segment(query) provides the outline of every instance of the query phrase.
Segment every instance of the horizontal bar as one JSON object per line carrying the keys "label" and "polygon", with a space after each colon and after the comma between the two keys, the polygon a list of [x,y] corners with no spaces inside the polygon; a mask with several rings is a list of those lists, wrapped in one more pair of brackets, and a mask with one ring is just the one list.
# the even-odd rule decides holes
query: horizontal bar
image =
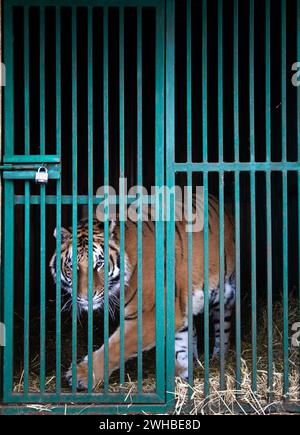
{"label": "horizontal bar", "polygon": [[213,163],[215,162],[207,163],[187,163],[174,163],[174,168],[175,172],[216,172],[223,171],[228,172],[241,171],[266,171],[264,172],[273,171],[298,171],[300,168],[300,162],[231,162]]}
{"label": "horizontal bar", "polygon": [[[102,415],[100,414],[110,415],[135,413],[153,413],[164,414],[173,409],[173,402],[165,404],[153,404],[133,405],[129,404],[115,405],[67,405],[69,406],[61,405],[50,407],[49,406],[45,407],[47,414],[61,414],[65,415],[80,414],[80,415],[93,414]],[[10,406],[0,406],[0,415],[30,414],[36,414],[41,409],[38,405],[30,407],[28,406],[17,406],[14,405]]]}
{"label": "horizontal bar", "polygon": [[[128,392],[122,393],[109,392],[107,394],[95,393],[62,393],[58,395],[55,393],[43,393],[43,404],[50,403],[58,403],[63,402],[68,403],[72,402],[83,403],[117,403],[121,404],[140,403],[155,403],[159,404],[164,403],[164,398],[155,393],[140,393],[142,394],[134,393],[129,395]],[[41,395],[37,393],[28,394],[26,396],[22,393],[13,393],[7,396],[6,401],[8,403],[40,403]]]}
{"label": "horizontal bar", "polygon": [[[29,164],[31,163],[16,164],[6,163],[2,165],[0,165],[0,170],[7,171],[21,171],[25,170],[30,171],[28,170],[33,170],[37,171],[41,166],[41,163],[35,163]],[[54,164],[54,167],[50,168],[56,170],[59,172],[61,171],[60,166],[59,164]],[[48,169],[51,169],[49,168],[48,167],[49,163],[48,163],[44,166]]]}
{"label": "horizontal bar", "polygon": [[[128,7],[136,7],[140,6],[149,7],[155,7],[161,5],[163,0],[89,0],[88,5],[92,7],[95,6],[121,7],[119,6]],[[79,6],[86,7],[87,5],[86,0],[30,0],[30,6],[41,6],[45,7],[50,6],[60,6],[64,7]],[[28,6],[28,0],[16,0],[12,1],[8,0],[4,0],[12,6]]]}
{"label": "horizontal bar", "polygon": [[60,163],[60,156],[58,155],[53,155],[41,154],[31,155],[27,154],[29,155],[15,155],[11,156],[5,155],[3,158],[3,162],[6,163],[17,163],[15,164],[24,163],[38,163],[42,164],[51,163]]}
{"label": "horizontal bar", "polygon": [[[18,180],[34,180],[36,176],[37,171],[28,171],[25,170],[21,171],[4,171],[3,174],[3,178],[5,179]],[[53,169],[49,170],[48,171],[48,178],[51,179],[60,179],[60,171]]]}
{"label": "horizontal bar", "polygon": [[[73,197],[70,195],[62,195],[61,200],[63,205],[73,205]],[[77,195],[77,204],[82,205],[88,205],[88,195]],[[56,195],[46,195],[46,204],[56,205],[57,199]],[[14,200],[15,204],[20,205],[25,205],[24,195],[15,195]],[[40,195],[32,195],[30,198],[30,204],[35,205],[40,205]],[[99,205],[105,200],[105,196],[93,196],[93,205]],[[155,203],[155,199],[150,196],[145,196],[142,204],[149,204]],[[126,200],[128,204],[132,204],[139,199],[134,196],[129,196]],[[111,199],[110,202],[111,205],[116,204],[116,205],[120,203],[119,197],[116,197],[115,200]]]}

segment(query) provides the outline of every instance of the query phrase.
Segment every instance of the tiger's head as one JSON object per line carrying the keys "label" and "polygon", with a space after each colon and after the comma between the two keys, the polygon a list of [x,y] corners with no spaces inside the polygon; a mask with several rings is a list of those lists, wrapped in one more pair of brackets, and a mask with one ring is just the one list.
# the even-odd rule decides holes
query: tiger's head
{"label": "tiger's head", "polygon": [[[88,310],[89,306],[88,297],[89,270],[88,251],[89,238],[88,237],[88,222],[86,219],[79,222],[77,226],[77,257],[76,261],[77,267],[77,303],[80,310]],[[93,224],[93,235],[92,252],[93,258],[92,287],[93,297],[92,302],[94,310],[101,308],[104,303],[105,271],[104,262],[104,224],[94,219]],[[120,253],[118,239],[115,233],[116,226],[116,222],[111,221],[109,225],[108,256],[108,281],[109,303],[109,310],[113,315],[113,308],[118,304],[118,296],[120,284]],[[73,284],[73,235],[71,229],[66,229],[61,227],[61,276],[60,278],[61,286],[70,296],[72,294]],[[55,282],[57,281],[56,264],[56,254],[55,252],[50,261],[50,269]],[[129,278],[128,258],[125,251],[125,274],[124,279],[126,284]],[[54,237],[57,237],[57,232],[55,228]]]}

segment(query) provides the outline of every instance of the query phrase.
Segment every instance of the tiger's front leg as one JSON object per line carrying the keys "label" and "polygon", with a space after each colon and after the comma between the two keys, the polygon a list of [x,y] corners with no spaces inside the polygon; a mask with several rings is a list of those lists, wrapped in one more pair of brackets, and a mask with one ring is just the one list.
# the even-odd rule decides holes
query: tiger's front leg
{"label": "tiger's front leg", "polygon": [[[137,351],[137,319],[126,320],[126,314],[125,312],[124,333],[124,355],[125,361],[136,355]],[[148,326],[143,328],[143,350],[148,349],[155,346],[155,309],[153,311],[143,313],[143,324]],[[120,327],[111,336],[109,339],[109,346],[108,350],[109,358],[109,368],[108,366],[109,376],[115,370],[119,368],[120,360]],[[93,353],[93,388],[104,380],[104,344],[102,347]],[[86,356],[83,361],[77,365],[77,390],[83,390],[88,388],[88,359]],[[70,368],[66,375],[67,380],[70,386],[72,385],[72,368]]]}

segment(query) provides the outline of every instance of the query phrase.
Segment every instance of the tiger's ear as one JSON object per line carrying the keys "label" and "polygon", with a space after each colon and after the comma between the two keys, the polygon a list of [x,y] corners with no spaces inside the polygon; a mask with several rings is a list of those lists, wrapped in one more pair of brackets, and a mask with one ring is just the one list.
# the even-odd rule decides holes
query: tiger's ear
{"label": "tiger's ear", "polygon": [[[71,236],[71,234],[68,230],[63,227],[61,227],[61,242],[63,243],[67,242],[67,241]],[[56,227],[53,234],[56,239],[57,236],[57,232]]]}

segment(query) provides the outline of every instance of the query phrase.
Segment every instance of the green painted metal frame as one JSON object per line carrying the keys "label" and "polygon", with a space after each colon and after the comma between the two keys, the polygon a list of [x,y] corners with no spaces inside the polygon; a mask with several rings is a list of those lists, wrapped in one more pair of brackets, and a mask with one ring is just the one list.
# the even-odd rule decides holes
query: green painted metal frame
{"label": "green painted metal frame", "polygon": [[[78,204],[88,204],[88,220],[91,224],[93,205],[98,204],[107,198],[92,196],[93,147],[92,142],[92,84],[94,79],[92,73],[92,14],[92,6],[102,6],[104,10],[104,180],[109,185],[108,161],[109,157],[108,136],[108,7],[115,6],[120,8],[120,152],[120,176],[124,175],[124,108],[123,31],[123,12],[125,6],[136,6],[138,13],[138,148],[138,166],[139,180],[142,180],[142,90],[142,7],[156,7],[156,142],[156,186],[164,186],[164,161],[161,157],[165,151],[164,129],[165,49],[165,0],[103,1],[80,2],[74,1],[29,1],[4,2],[5,44],[4,55],[9,79],[5,92],[5,155],[3,160],[4,200],[6,204],[23,204],[25,208],[25,224],[30,224],[30,205],[40,206],[41,226],[40,230],[41,252],[40,305],[41,311],[40,334],[41,367],[40,372],[40,393],[30,393],[28,373],[25,374],[24,393],[13,393],[13,292],[14,287],[13,272],[14,244],[13,236],[14,216],[14,207],[6,206],[4,213],[4,287],[4,320],[7,327],[7,345],[4,351],[4,380],[3,397],[5,405],[3,412],[12,412],[16,404],[40,402],[53,404],[56,412],[62,412],[57,403],[78,403],[77,411],[83,412],[87,409],[96,409],[106,413],[150,411],[165,412],[172,406],[174,397],[166,396],[166,380],[175,377],[167,375],[172,366],[165,367],[165,352],[156,352],[156,393],[149,394],[142,391],[142,352],[140,339],[138,354],[138,394],[109,393],[108,368],[108,270],[105,275],[105,306],[106,310],[104,331],[105,365],[104,394],[92,393],[92,366],[88,367],[88,393],[77,393],[74,381],[71,393],[61,393],[61,319],[60,284],[56,284],[56,393],[46,393],[45,382],[45,254],[46,204],[55,205],[57,234],[56,244],[57,262],[57,274],[60,270],[61,224],[61,205],[68,204],[72,206],[72,230],[76,233]],[[60,36],[60,6],[72,6],[72,63],[76,66],[76,8],[80,5],[88,7],[88,108],[88,144],[89,152],[88,163],[89,183],[87,196],[77,196],[77,85],[76,68],[72,68],[72,195],[62,195],[60,173],[61,135],[61,59]],[[40,155],[30,155],[29,133],[29,95],[28,91],[29,69],[28,31],[24,29],[24,44],[25,122],[25,155],[15,155],[13,144],[13,47],[12,8],[19,5],[24,6],[24,18],[27,23],[29,6],[40,6],[41,25],[40,30],[40,145]],[[56,6],[56,101],[57,105],[56,120],[56,155],[45,155],[45,98],[44,79],[45,9],[48,5]],[[164,328],[165,318],[164,283],[164,221],[163,198],[159,194],[154,202],[159,201],[160,217],[156,223],[156,339],[158,349],[164,348],[166,340]],[[49,180],[56,180],[56,195],[46,195],[46,186],[41,186],[40,195],[30,195],[30,180],[34,179],[36,170],[42,164],[48,166]],[[72,375],[76,379],[77,342],[77,305],[73,302],[72,315]],[[25,335],[29,337],[29,267],[25,276],[25,315],[24,319]],[[92,309],[88,316],[88,354],[91,358],[93,344],[92,331],[93,322]],[[15,196],[14,191],[14,180],[25,180],[25,195]],[[92,304],[92,289],[91,256],[89,256],[88,304]],[[142,283],[141,260],[139,260],[139,312],[142,312]],[[29,351],[27,343],[24,349],[25,367],[29,368]],[[124,282],[121,286],[121,317],[124,312]],[[76,302],[76,276],[73,280],[72,300]],[[105,224],[106,241],[105,254],[107,258],[108,223],[106,219]],[[29,253],[29,232],[25,233],[25,242],[27,254]],[[139,225],[138,248],[141,252],[141,225]],[[90,253],[92,248],[91,225],[88,234]],[[124,383],[124,360],[121,366],[121,383]],[[121,237],[124,246],[124,223],[121,222]],[[117,200],[123,210],[125,205],[120,196]],[[121,339],[121,358],[124,351],[124,343]],[[73,270],[76,270],[76,257],[73,257]],[[149,197],[145,201],[153,204],[153,199]],[[142,324],[140,318],[138,327],[141,333]],[[26,266],[29,266],[29,257],[25,259]],[[128,202],[135,201],[137,197],[131,197]],[[76,250],[76,237],[72,248]],[[121,335],[123,327],[121,318]]]}
{"label": "green painted metal frame", "polygon": [[[248,162],[241,162],[239,154],[240,139],[239,122],[239,1],[233,0],[233,97],[234,117],[233,121],[234,143],[234,162],[224,162],[223,157],[223,9],[224,2],[219,0],[217,9],[218,23],[218,144],[219,158],[217,163],[208,161],[207,88],[207,0],[202,0],[202,133],[203,150],[202,162],[191,162],[191,2],[187,0],[187,64],[187,90],[186,94],[187,132],[186,146],[187,150],[187,162],[176,162],[173,146],[174,142],[174,109],[173,105],[174,93],[174,60],[171,52],[174,48],[168,38],[172,29],[172,21],[167,19],[167,81],[166,88],[167,110],[166,115],[167,137],[167,185],[173,187],[176,173],[185,173],[190,187],[193,173],[203,173],[204,203],[204,389],[204,396],[209,400],[209,345],[208,248],[208,176],[213,173],[219,175],[219,192],[220,210],[219,225],[220,283],[223,283],[224,269],[224,174],[230,172],[234,174],[236,262],[235,266],[236,272],[235,342],[236,348],[236,388],[238,396],[241,385],[241,364],[242,360],[241,335],[241,248],[240,176],[244,173],[250,176],[251,252],[251,283],[252,363],[252,387],[255,392],[257,388],[257,307],[256,282],[256,175],[260,172],[266,175],[267,279],[268,342],[268,391],[270,403],[272,403],[273,365],[273,342],[272,257],[272,220],[271,197],[271,174],[276,172],[282,175],[283,202],[282,206],[283,262],[283,359],[284,365],[282,398],[284,407],[292,412],[300,412],[299,403],[288,403],[289,391],[289,371],[288,314],[288,214],[287,177],[290,172],[298,173],[298,196],[300,205],[300,115],[298,119],[298,161],[288,161],[286,148],[287,144],[287,104],[286,85],[287,81],[286,50],[286,0],[281,0],[281,82],[282,110],[281,120],[282,126],[282,162],[271,162],[271,59],[270,0],[266,0],[265,19],[266,28],[265,43],[266,68],[265,72],[266,160],[258,163],[255,158],[255,122],[254,41],[254,24],[256,3],[252,0],[249,3],[249,113],[250,135],[250,158]],[[168,292],[174,284],[174,224],[171,220],[167,225],[167,254],[168,261],[167,278]],[[220,389],[225,389],[224,326],[224,298],[221,284],[220,289]],[[189,289],[188,303],[189,307],[189,350],[191,346],[192,317],[191,312],[191,281],[188,285]],[[300,57],[300,0],[297,4],[297,53]],[[190,255],[192,248],[192,238],[189,234],[188,241],[189,256],[187,265],[190,271]],[[189,383],[193,382],[191,358],[189,358]],[[298,91],[297,110],[299,115],[300,105]]]}
{"label": "green painted metal frame", "polygon": [[[222,223],[224,218],[224,173],[234,172],[235,221],[239,223],[235,226],[236,250],[236,387],[238,391],[241,384],[241,310],[240,275],[240,174],[247,173],[250,177],[251,218],[252,322],[252,352],[253,370],[252,387],[255,392],[257,381],[257,345],[255,238],[256,197],[255,193],[256,175],[260,171],[266,175],[267,245],[268,374],[269,399],[272,400],[273,363],[272,310],[272,250],[271,173],[276,172],[282,174],[283,202],[282,206],[284,275],[283,288],[284,320],[283,324],[284,338],[284,379],[283,396],[288,398],[288,264],[287,257],[288,247],[287,228],[288,222],[287,175],[291,170],[298,173],[298,194],[300,190],[300,110],[299,91],[297,100],[298,120],[298,162],[287,161],[286,148],[287,133],[286,106],[286,8],[285,1],[281,0],[281,44],[282,62],[281,67],[282,121],[282,162],[271,162],[271,84],[270,0],[266,0],[265,22],[266,26],[265,43],[266,66],[265,79],[266,149],[266,162],[256,162],[255,157],[254,42],[254,20],[256,3],[251,0],[249,12],[249,110],[250,132],[250,162],[241,162],[239,158],[239,21],[238,0],[233,1],[233,29],[234,155],[234,162],[228,163],[223,161],[223,23],[222,16],[223,0],[218,0],[218,103],[219,163],[208,162],[207,67],[207,0],[202,0],[202,121],[203,157],[201,163],[192,161],[191,108],[191,1],[187,2],[187,161],[183,163],[176,162],[174,149],[175,131],[175,0],[143,0],[105,1],[89,0],[89,7],[104,5],[104,27],[107,31],[107,6],[138,6],[138,92],[138,158],[137,165],[138,181],[142,181],[141,153],[142,149],[142,96],[139,91],[142,77],[141,62],[141,6],[158,7],[157,25],[160,30],[166,25],[165,39],[163,32],[157,32],[156,49],[162,59],[166,74],[162,74],[162,65],[156,65],[157,87],[156,125],[160,127],[156,132],[156,164],[160,169],[156,175],[156,186],[164,185],[164,165],[166,169],[166,185],[171,188],[175,185],[175,175],[180,172],[187,174],[188,184],[192,186],[192,175],[196,172],[203,173],[204,201],[204,390],[205,397],[209,397],[209,299],[208,276],[208,177],[210,173],[219,173],[220,215],[220,273],[221,283],[224,272],[224,232]],[[103,394],[105,404],[100,403],[99,396],[91,392],[91,373],[89,377],[89,394],[62,394],[60,383],[60,307],[56,306],[57,328],[57,387],[56,394],[42,394],[43,402],[54,403],[53,412],[64,413],[67,408],[54,404],[59,399],[68,402],[70,398],[76,405],[67,406],[68,412],[75,413],[104,412],[108,413],[149,411],[164,412],[171,408],[174,400],[174,343],[175,253],[174,203],[172,199],[167,204],[170,219],[166,225],[166,271],[159,257],[164,249],[164,224],[160,221],[156,226],[158,268],[156,275],[157,315],[163,320],[166,307],[165,331],[157,322],[157,338],[159,343],[166,346],[166,360],[157,357],[157,395],[141,395],[142,366],[141,341],[138,346],[138,393],[130,397],[132,403],[124,404],[125,395],[115,393]],[[27,146],[27,156],[14,156],[13,151],[13,90],[12,81],[8,81],[5,91],[5,145],[4,198],[25,205],[25,218],[28,223],[30,216],[29,204],[40,205],[42,216],[45,204],[56,205],[58,229],[60,225],[62,203],[73,205],[73,224],[76,217],[76,204],[87,204],[90,222],[92,205],[101,203],[106,197],[97,198],[91,196],[91,185],[87,196],[78,196],[75,185],[72,196],[61,195],[61,187],[59,161],[61,142],[59,127],[57,133],[57,156],[43,155],[42,163],[49,164],[49,177],[56,179],[57,195],[30,195],[30,189],[26,187],[25,196],[14,196],[14,179],[29,179],[34,177],[35,171],[18,171],[16,165],[41,163],[39,157],[31,156]],[[10,267],[10,274],[4,274],[4,287],[13,289],[13,264],[9,260],[13,255],[14,247],[13,238],[8,229],[14,218],[14,207],[4,207],[4,270]],[[5,28],[5,61],[8,77],[12,77],[13,47],[9,37],[12,33],[11,2],[4,2]],[[104,145],[104,160],[108,163],[109,156],[108,139],[108,70],[104,67]],[[81,0],[31,0],[30,5],[57,6],[57,17],[61,5],[74,7],[87,4]],[[220,388],[225,387],[224,330],[224,302],[221,295],[221,335]],[[8,327],[8,341],[13,341],[13,295],[5,300],[5,321]],[[9,376],[4,378],[4,392],[12,389],[11,375],[12,355],[8,348],[3,368]],[[105,373],[104,392],[108,393],[108,318],[106,315],[104,332],[105,354]],[[23,412],[24,395],[15,395],[13,400],[21,406],[9,405],[3,409],[5,413]],[[92,147],[91,136],[92,114],[89,112],[89,174],[92,174]],[[297,52],[300,57],[300,0],[297,0]],[[142,308],[142,274],[138,274],[138,310],[141,315]],[[56,88],[58,105],[57,122],[61,123],[60,100],[60,80],[58,75]],[[189,347],[191,347],[191,281],[189,287]],[[120,136],[121,147],[120,172],[124,172],[124,139]],[[92,347],[92,316],[89,316],[89,355]],[[26,401],[41,401],[41,395],[26,393]],[[300,406],[285,401],[285,409],[300,412]],[[124,96],[121,91],[120,98],[121,111],[120,126],[123,133],[123,114]],[[142,252],[141,227],[139,223],[138,228],[138,251]],[[104,166],[104,180],[109,184],[108,164]],[[15,0],[13,4],[27,6],[27,0]],[[192,235],[188,236],[188,248],[192,251]],[[164,274],[168,291],[164,302]],[[107,56],[107,41],[104,37],[104,56]],[[25,299],[29,304],[28,286],[26,286]],[[88,75],[89,85],[93,80],[90,69]],[[120,66],[123,62],[123,51],[120,49]],[[120,69],[120,83],[124,79],[122,67]],[[57,238],[57,249],[59,253],[61,240]],[[60,289],[57,285],[57,298],[60,299]],[[193,384],[193,375],[190,369],[189,378]],[[105,307],[109,303],[106,290]],[[28,349],[25,348],[25,357],[28,361]],[[90,275],[89,282],[89,296],[92,279]],[[28,314],[23,321],[28,326]],[[104,230],[108,235],[108,221]],[[98,402],[97,407],[87,402]],[[121,369],[121,382],[125,379]],[[56,42],[59,48],[59,31]],[[159,195],[155,200],[162,204]],[[138,269],[142,269],[140,257]],[[74,164],[76,146],[74,141]],[[191,269],[191,255],[188,265]],[[138,327],[141,335],[141,321]],[[120,40],[122,46],[122,26]],[[73,77],[73,87],[77,83]],[[76,125],[76,112],[73,119]],[[105,257],[108,252],[106,244]],[[76,332],[74,325],[73,336]]]}

